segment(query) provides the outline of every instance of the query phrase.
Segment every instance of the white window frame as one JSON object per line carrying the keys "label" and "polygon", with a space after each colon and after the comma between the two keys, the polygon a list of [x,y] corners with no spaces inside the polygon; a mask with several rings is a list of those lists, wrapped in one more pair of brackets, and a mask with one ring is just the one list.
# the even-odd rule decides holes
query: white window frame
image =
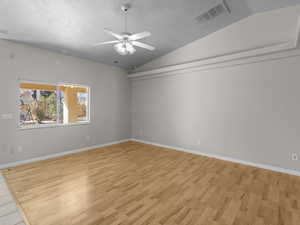
{"label": "white window frame", "polygon": [[18,81],[18,101],[17,99],[18,104],[19,104],[20,92],[20,84],[23,83],[31,83],[36,84],[51,85],[56,86],[57,90],[59,86],[67,85],[65,86],[72,86],[86,88],[88,92],[88,107],[87,120],[74,123],[65,123],[47,124],[31,125],[23,126],[21,125],[19,115],[20,117],[20,112],[19,105],[18,106],[18,128],[21,130],[39,129],[44,128],[66,127],[85,125],[87,125],[91,124],[91,90],[90,86],[79,84],[70,83],[62,82],[55,83],[45,82],[20,79]]}

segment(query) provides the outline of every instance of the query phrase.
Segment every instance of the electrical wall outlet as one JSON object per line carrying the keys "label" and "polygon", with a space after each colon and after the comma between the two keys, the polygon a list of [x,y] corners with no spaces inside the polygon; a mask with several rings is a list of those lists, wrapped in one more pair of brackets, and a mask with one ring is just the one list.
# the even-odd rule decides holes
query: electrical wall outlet
{"label": "electrical wall outlet", "polygon": [[143,136],[143,129],[139,129],[139,136]]}
{"label": "electrical wall outlet", "polygon": [[298,159],[298,154],[296,153],[292,153],[292,159],[293,161],[297,161]]}
{"label": "electrical wall outlet", "polygon": [[13,119],[13,114],[9,113],[5,114],[1,114],[1,119],[4,120],[8,120]]}
{"label": "electrical wall outlet", "polygon": [[15,150],[14,147],[11,147],[8,149],[10,154],[13,155],[15,154]]}
{"label": "electrical wall outlet", "polygon": [[8,148],[9,153],[12,155],[19,154],[17,153],[22,153],[23,151],[23,146],[19,145],[21,146],[13,147],[13,146]]}
{"label": "electrical wall outlet", "polygon": [[19,153],[23,152],[23,147],[22,146],[18,146],[17,149],[18,154]]}
{"label": "electrical wall outlet", "polygon": [[197,145],[201,145],[201,140],[199,138],[197,141]]}
{"label": "electrical wall outlet", "polygon": [[91,139],[91,138],[88,134],[85,138],[88,143]]}

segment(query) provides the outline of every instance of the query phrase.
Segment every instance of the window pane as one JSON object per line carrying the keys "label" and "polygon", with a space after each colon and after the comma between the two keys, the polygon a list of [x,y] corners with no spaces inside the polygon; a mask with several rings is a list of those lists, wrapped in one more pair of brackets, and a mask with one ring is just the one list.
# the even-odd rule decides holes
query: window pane
{"label": "window pane", "polygon": [[87,112],[88,108],[88,93],[86,93],[78,92],[77,95],[78,103],[77,120],[78,121],[86,121],[88,120],[88,116]]}
{"label": "window pane", "polygon": [[57,101],[56,86],[50,85],[39,84],[29,83],[20,83],[20,106],[19,104],[20,110],[20,123],[22,126],[26,126],[42,124],[55,124],[57,115]]}
{"label": "window pane", "polygon": [[60,121],[65,124],[70,123],[84,122],[89,121],[89,90],[88,88],[77,85],[76,86],[72,85],[60,85],[58,88],[59,98],[58,102],[59,101],[58,105],[62,105],[61,106],[59,110],[59,121]]}
{"label": "window pane", "polygon": [[20,106],[19,104],[20,112],[20,124],[22,127],[43,125],[50,124],[70,124],[84,122],[89,122],[89,89],[90,88],[78,85],[52,85],[24,82],[19,83],[20,93]]}

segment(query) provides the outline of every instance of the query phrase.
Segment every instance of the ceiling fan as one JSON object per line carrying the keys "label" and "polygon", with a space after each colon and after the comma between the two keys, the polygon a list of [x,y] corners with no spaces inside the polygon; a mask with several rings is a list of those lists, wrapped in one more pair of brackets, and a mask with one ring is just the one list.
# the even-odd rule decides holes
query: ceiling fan
{"label": "ceiling fan", "polygon": [[151,36],[151,33],[147,31],[139,33],[133,34],[129,32],[127,32],[127,15],[128,11],[131,7],[131,5],[129,4],[125,4],[121,6],[121,10],[124,12],[125,16],[124,30],[126,30],[120,34],[115,33],[112,31],[108,29],[104,29],[105,32],[115,37],[117,40],[110,41],[98,43],[93,46],[98,46],[110,44],[115,44],[114,49],[121,55],[130,55],[134,54],[137,50],[133,47],[135,46],[146,49],[152,51],[156,48],[152,46],[141,42],[139,41],[138,40]]}

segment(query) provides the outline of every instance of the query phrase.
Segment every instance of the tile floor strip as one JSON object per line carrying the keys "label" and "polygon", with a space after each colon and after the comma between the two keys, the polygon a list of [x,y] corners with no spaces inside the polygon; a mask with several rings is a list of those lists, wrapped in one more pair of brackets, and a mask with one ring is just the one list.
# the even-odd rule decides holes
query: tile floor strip
{"label": "tile floor strip", "polygon": [[25,223],[20,213],[16,203],[11,194],[6,184],[3,176],[1,172],[0,173],[0,224],[3,225],[25,225]]}

